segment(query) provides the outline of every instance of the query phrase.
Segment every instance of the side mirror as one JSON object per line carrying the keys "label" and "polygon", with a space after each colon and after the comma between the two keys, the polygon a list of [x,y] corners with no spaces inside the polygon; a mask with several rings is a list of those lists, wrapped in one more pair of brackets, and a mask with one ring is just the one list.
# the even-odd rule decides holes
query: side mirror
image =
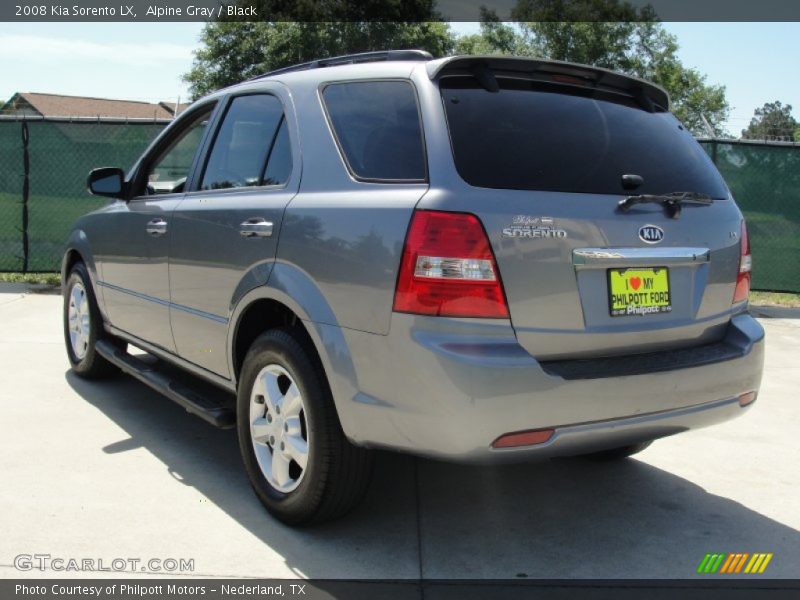
{"label": "side mirror", "polygon": [[87,181],[87,186],[91,194],[116,198],[124,198],[124,173],[122,169],[111,167],[104,167],[92,170],[89,175]]}

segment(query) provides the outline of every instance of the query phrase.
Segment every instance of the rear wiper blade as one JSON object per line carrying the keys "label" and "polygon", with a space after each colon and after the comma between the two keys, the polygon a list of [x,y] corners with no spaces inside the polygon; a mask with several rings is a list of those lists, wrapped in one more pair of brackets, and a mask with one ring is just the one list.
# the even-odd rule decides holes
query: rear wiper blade
{"label": "rear wiper blade", "polygon": [[713,199],[709,196],[705,194],[694,192],[671,192],[673,193],[655,195],[645,194],[629,196],[619,201],[618,206],[619,210],[626,213],[631,207],[637,204],[648,203],[661,203],[666,209],[670,217],[674,218],[678,218],[681,212],[682,204],[690,204],[709,205],[713,203]]}

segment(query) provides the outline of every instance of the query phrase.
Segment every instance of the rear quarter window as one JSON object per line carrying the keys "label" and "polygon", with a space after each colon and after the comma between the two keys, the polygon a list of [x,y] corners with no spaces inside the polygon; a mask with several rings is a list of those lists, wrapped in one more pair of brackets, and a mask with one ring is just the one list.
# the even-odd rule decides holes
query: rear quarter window
{"label": "rear quarter window", "polygon": [[356,178],[367,181],[400,182],[416,182],[425,181],[427,177],[425,152],[416,93],[409,81],[364,81],[329,84],[322,89],[323,103],[337,143],[349,170]]}

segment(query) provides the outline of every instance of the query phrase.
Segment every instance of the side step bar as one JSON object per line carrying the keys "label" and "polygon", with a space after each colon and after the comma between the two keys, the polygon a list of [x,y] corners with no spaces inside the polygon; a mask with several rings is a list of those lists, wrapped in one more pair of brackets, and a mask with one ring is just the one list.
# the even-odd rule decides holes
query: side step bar
{"label": "side step bar", "polygon": [[97,352],[104,358],[125,372],[182,406],[186,411],[199,417],[218,428],[230,428],[236,425],[236,415],[233,409],[223,404],[225,392],[215,389],[204,393],[194,386],[187,385],[163,372],[156,367],[145,362],[104,340],[99,340],[96,345]]}

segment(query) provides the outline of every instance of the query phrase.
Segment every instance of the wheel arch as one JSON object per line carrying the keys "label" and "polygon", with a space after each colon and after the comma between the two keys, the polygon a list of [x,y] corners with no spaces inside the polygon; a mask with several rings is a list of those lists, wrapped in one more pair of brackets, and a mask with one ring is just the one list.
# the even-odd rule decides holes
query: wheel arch
{"label": "wheel arch", "polygon": [[305,327],[294,311],[284,304],[272,298],[261,297],[253,299],[243,310],[233,327],[233,333],[231,351],[231,371],[237,380],[246,355],[251,345],[260,334],[271,329],[280,327],[297,326],[307,333]]}
{"label": "wheel arch", "polygon": [[81,228],[76,228],[70,234],[63,254],[61,268],[61,278],[62,286],[66,286],[66,281],[73,267],[80,261],[85,265],[89,275],[91,286],[101,314],[104,320],[108,319],[102,290],[98,284],[100,278],[88,238],[85,232]]}
{"label": "wheel arch", "polygon": [[91,278],[93,286],[96,286],[97,276],[97,272],[95,263],[86,234],[82,229],[76,229],[71,232],[62,258],[61,273],[62,283],[65,283],[68,276],[71,270],[77,262],[84,262]]}
{"label": "wheel arch", "polygon": [[67,278],[75,265],[80,262],[85,264],[85,261],[79,250],[72,248],[68,248],[63,256],[61,270],[61,277],[62,285],[66,283]]}
{"label": "wheel arch", "polygon": [[250,290],[238,302],[230,318],[228,338],[228,360],[233,382],[238,386],[238,379],[242,364],[248,348],[259,335],[273,327],[292,325],[297,327],[306,334],[314,348],[333,397],[334,402],[343,430],[349,439],[354,426],[351,405],[357,391],[355,372],[345,339],[328,304],[321,295],[317,287],[299,270],[289,265],[278,263],[273,270],[268,284]]}

